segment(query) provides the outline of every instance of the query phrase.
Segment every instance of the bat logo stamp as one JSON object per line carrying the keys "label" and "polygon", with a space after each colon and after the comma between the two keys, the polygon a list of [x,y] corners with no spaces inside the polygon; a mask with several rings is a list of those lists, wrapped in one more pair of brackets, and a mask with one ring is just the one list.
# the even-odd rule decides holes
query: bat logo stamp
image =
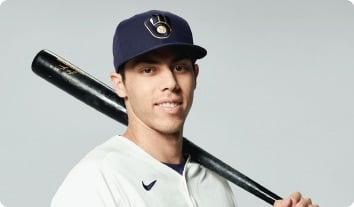
{"label": "bat logo stamp", "polygon": [[59,71],[62,72],[66,73],[70,75],[77,73],[77,71],[70,67],[66,65],[58,65]]}
{"label": "bat logo stamp", "polygon": [[70,75],[78,73],[78,70],[74,68],[76,68],[77,67],[71,64],[71,63],[59,57],[57,59],[60,63],[58,65],[59,72],[63,72],[69,75]]}

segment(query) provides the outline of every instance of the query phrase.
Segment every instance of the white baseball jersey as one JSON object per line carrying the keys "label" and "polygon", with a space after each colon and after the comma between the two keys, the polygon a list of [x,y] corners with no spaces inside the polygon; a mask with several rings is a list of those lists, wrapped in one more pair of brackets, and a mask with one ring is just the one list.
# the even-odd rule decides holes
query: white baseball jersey
{"label": "white baseball jersey", "polygon": [[191,161],[190,156],[186,161],[182,175],[168,166],[154,158],[129,139],[117,135],[107,141],[94,149],[77,164],[70,172],[60,187],[52,200],[51,207],[159,207],[213,207],[217,206],[226,207],[236,207],[234,196],[228,182],[223,178],[195,162]]}

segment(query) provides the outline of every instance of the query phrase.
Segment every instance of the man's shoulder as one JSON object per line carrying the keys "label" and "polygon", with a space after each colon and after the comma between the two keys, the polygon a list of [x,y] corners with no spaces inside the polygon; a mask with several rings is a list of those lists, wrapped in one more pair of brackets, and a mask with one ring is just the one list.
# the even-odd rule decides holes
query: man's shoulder
{"label": "man's shoulder", "polygon": [[229,183],[226,178],[223,177],[206,167],[192,160],[188,166],[187,175],[190,185],[194,185],[197,190],[198,188],[197,195],[202,199],[200,200],[209,201],[209,198],[202,198],[206,195],[210,195],[212,194],[215,199],[220,202],[220,206],[230,206],[231,203],[234,206],[236,206],[236,200],[233,192]]}
{"label": "man's shoulder", "polygon": [[189,160],[188,165],[189,171],[191,171],[191,176],[194,176],[194,174],[198,174],[204,178],[206,177],[206,176],[217,180],[221,182],[227,182],[227,180],[223,177],[218,174],[212,170],[211,170],[198,162],[194,160],[192,159],[194,158],[190,158],[190,162]]}
{"label": "man's shoulder", "polygon": [[[115,140],[120,138],[116,136],[109,139],[105,142],[98,146],[93,149],[71,169],[60,186],[52,200],[52,206],[71,206],[76,203],[81,205],[86,200],[97,204],[101,202],[99,197],[106,196],[108,191],[106,180],[109,173],[109,168],[104,164],[106,159],[110,157],[112,153],[116,153],[120,146],[119,141]],[[89,199],[83,197],[91,197]]]}
{"label": "man's shoulder", "polygon": [[85,155],[72,169],[69,173],[68,176],[74,176],[77,174],[84,175],[82,174],[94,175],[101,171],[105,166],[105,161],[115,154],[121,154],[121,152],[124,147],[123,145],[122,147],[122,142],[120,141],[121,137],[117,135],[113,137],[112,137],[105,142],[97,146]]}
{"label": "man's shoulder", "polygon": [[77,180],[89,180],[89,182],[92,182],[100,176],[107,176],[116,175],[130,176],[134,172],[138,173],[138,169],[145,167],[139,165],[148,165],[147,162],[152,159],[140,149],[130,141],[127,138],[117,135],[104,142],[93,149],[82,158],[72,169],[68,174],[64,181],[63,185],[70,182],[77,182]]}
{"label": "man's shoulder", "polygon": [[[112,137],[103,143],[97,146],[84,156],[69,172],[63,182],[60,188],[67,188],[68,186],[72,188],[77,188],[74,186],[85,186],[90,184],[94,185],[100,180],[102,176],[110,170],[110,164],[107,164],[107,160],[112,160],[112,156],[119,162],[116,157],[120,157],[124,156],[122,152],[124,149],[124,144],[121,140],[122,138],[117,135]],[[121,155],[119,156],[114,156],[115,155]]]}

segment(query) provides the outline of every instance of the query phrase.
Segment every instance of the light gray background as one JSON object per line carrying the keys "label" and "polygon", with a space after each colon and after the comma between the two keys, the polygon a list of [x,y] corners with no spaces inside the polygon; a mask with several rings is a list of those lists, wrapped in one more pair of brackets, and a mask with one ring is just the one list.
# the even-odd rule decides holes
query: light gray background
{"label": "light gray background", "polygon": [[[108,84],[112,65],[111,47],[113,32],[118,22],[136,13],[151,9],[160,9],[172,11],[186,18],[192,27],[196,43],[208,49],[208,56],[199,62],[201,69],[195,101],[186,125],[185,136],[205,149],[278,194],[285,196],[294,191],[300,191],[325,207],[348,206],[354,199],[354,140],[354,6],[345,0],[282,0],[256,1],[248,0],[207,2],[203,1],[116,1],[60,0],[51,1],[29,0],[8,0],[0,8],[0,82],[1,97],[0,118],[0,199],[6,206],[13,207],[31,206],[42,207],[48,206],[51,198],[70,169],[91,149],[124,129],[121,125],[85,105],[32,73],[30,66],[32,59],[41,48],[50,49]],[[268,206],[264,202],[234,186],[239,206]]]}

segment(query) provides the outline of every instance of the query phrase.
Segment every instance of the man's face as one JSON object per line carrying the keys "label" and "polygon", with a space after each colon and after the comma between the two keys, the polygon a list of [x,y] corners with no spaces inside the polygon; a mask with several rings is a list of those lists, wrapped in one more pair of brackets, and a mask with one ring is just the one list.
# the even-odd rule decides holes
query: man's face
{"label": "man's face", "polygon": [[113,74],[112,78],[119,96],[124,97],[129,119],[129,124],[142,126],[160,133],[167,134],[181,133],[182,131],[184,122],[192,104],[194,91],[196,84],[196,78],[198,74],[198,66],[193,63],[190,59],[182,56],[183,54],[177,52],[171,49],[164,48],[149,53],[134,59],[125,64],[125,81],[118,81],[122,78],[117,74]]}

